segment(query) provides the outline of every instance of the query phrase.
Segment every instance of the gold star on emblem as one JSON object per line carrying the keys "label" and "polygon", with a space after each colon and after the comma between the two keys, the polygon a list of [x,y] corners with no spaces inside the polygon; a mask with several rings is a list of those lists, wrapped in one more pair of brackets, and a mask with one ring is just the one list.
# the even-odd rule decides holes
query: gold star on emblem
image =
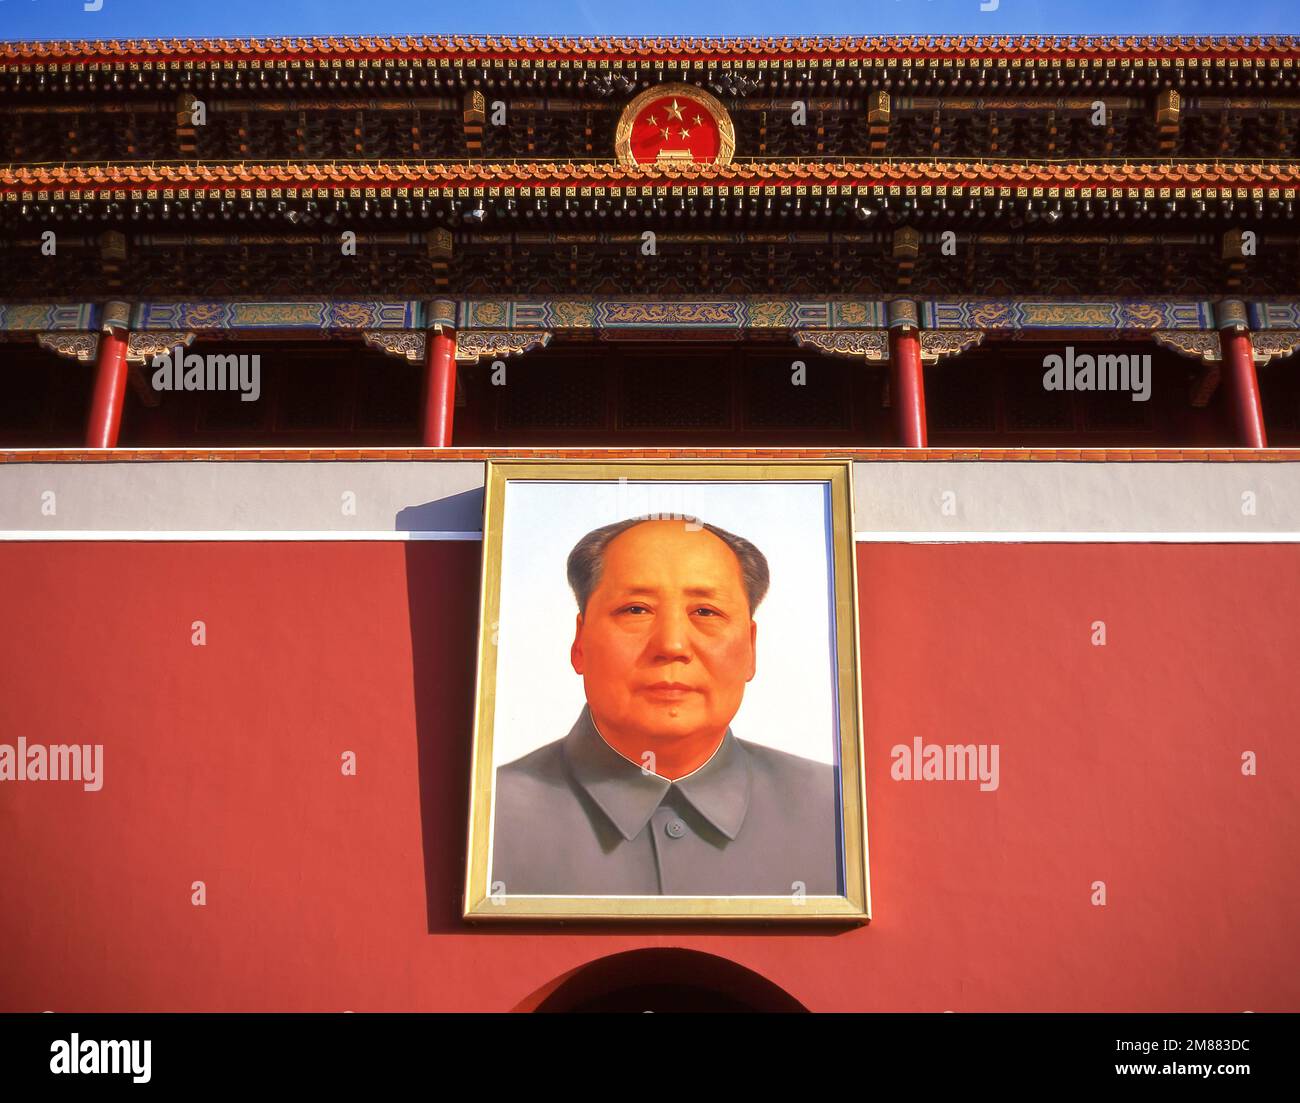
{"label": "gold star on emblem", "polygon": [[689,130],[685,128],[680,128],[680,134],[683,139],[689,139],[690,134]]}
{"label": "gold star on emblem", "polygon": [[671,105],[668,109],[668,117],[683,121],[682,109],[679,106],[677,100],[674,98]]}
{"label": "gold star on emblem", "polygon": [[649,114],[646,118],[647,123],[653,127],[657,127],[657,120],[653,114]]}
{"label": "gold star on emblem", "polygon": [[662,128],[661,131],[664,140],[667,141],[670,136],[670,132],[668,128]]}
{"label": "gold star on emblem", "polygon": [[702,124],[702,117],[697,113],[694,118],[694,122],[697,126]]}

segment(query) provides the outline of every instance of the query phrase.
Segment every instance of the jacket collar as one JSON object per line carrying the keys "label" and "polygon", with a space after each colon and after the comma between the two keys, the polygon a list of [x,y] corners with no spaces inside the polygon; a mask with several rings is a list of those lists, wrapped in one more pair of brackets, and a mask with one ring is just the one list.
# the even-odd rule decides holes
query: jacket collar
{"label": "jacket collar", "polygon": [[711,825],[729,839],[735,839],[743,823],[749,803],[751,781],[748,754],[729,728],[714,755],[701,767],[675,782],[647,772],[608,745],[597,729],[586,706],[562,745],[573,779],[628,841],[636,837],[667,797],[675,790]]}

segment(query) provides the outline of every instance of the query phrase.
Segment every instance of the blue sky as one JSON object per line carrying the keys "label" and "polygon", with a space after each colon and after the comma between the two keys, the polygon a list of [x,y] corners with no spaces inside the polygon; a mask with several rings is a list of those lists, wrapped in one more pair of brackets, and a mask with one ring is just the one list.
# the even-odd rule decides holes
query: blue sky
{"label": "blue sky", "polygon": [[1259,0],[1251,3],[1209,0],[999,0],[996,11],[982,12],[979,0],[643,0],[505,0],[491,5],[403,0],[101,0],[101,11],[83,11],[84,0],[0,0],[0,39],[173,37],[224,37],[377,33],[656,34],[981,33],[1109,33],[1132,34],[1185,33],[1300,33],[1300,4],[1295,0]]}

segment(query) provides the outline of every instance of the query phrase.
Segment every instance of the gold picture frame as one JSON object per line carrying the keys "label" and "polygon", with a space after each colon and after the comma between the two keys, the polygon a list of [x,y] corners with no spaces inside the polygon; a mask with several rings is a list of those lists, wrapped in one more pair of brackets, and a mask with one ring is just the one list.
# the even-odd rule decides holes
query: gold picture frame
{"label": "gold picture frame", "polygon": [[617,123],[615,149],[618,162],[626,167],[637,167],[638,163],[631,150],[631,135],[636,118],[648,104],[666,96],[678,96],[705,110],[717,127],[719,135],[719,151],[713,165],[724,166],[732,163],[736,146],[734,125],[729,114],[718,99],[702,89],[692,85],[675,83],[655,86],[637,95],[625,107]]}
{"label": "gold picture frame", "polygon": [[[488,461],[486,465],[479,632],[466,875],[462,916],[470,921],[541,920],[868,922],[871,914],[859,667],[857,596],[851,461],[791,461],[787,462],[643,460],[615,462],[542,460]],[[503,537],[510,486],[536,481],[603,484],[634,485],[642,483],[816,483],[826,487],[822,501],[824,551],[831,575],[830,605],[834,647],[825,660],[834,682],[833,716],[839,724],[834,750],[841,893],[837,895],[743,896],[510,895],[491,881],[496,769],[494,750],[499,648],[496,629],[502,622]]]}

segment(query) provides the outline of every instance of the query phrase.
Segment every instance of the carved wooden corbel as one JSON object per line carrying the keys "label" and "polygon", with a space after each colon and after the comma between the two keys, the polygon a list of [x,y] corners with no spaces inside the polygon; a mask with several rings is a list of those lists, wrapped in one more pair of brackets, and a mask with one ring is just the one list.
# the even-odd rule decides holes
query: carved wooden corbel
{"label": "carved wooden corbel", "polygon": [[1251,332],[1251,339],[1253,358],[1257,364],[1265,364],[1275,359],[1287,358],[1300,350],[1300,330],[1263,330]]}
{"label": "carved wooden corbel", "polygon": [[1181,331],[1177,330],[1158,331],[1152,333],[1156,344],[1187,357],[1200,360],[1204,365],[1194,380],[1190,398],[1193,407],[1206,407],[1218,386],[1221,376],[1222,347],[1219,332],[1211,330]]}
{"label": "carved wooden corbel", "polygon": [[144,406],[152,408],[161,403],[161,393],[154,389],[148,369],[154,357],[170,353],[178,346],[187,347],[194,341],[196,334],[191,331],[139,331],[128,334],[126,356],[132,389]]}
{"label": "carved wooden corbel", "polygon": [[131,364],[148,365],[157,356],[170,353],[176,346],[189,347],[197,335],[191,331],[160,331],[139,331],[130,333],[127,340],[126,361]]}
{"label": "carved wooden corbel", "polygon": [[828,355],[864,361],[870,363],[887,363],[889,358],[888,331],[881,329],[859,330],[798,330],[794,332],[796,344],[802,347],[813,348]]}
{"label": "carved wooden corbel", "polygon": [[418,364],[424,361],[426,349],[426,335],[423,331],[403,330],[370,330],[363,333],[365,345],[393,356]]}
{"label": "carved wooden corbel", "polygon": [[549,331],[539,330],[462,330],[457,332],[455,358],[458,363],[475,363],[484,358],[502,358],[519,355],[547,346],[552,335]]}
{"label": "carved wooden corbel", "polygon": [[84,362],[92,362],[96,357],[99,337],[97,333],[78,331],[76,332],[42,333],[38,335],[37,340],[40,346],[60,356]]}
{"label": "carved wooden corbel", "polygon": [[985,335],[984,330],[971,330],[944,329],[940,330],[922,330],[920,334],[920,354],[923,365],[936,363],[942,358],[957,355],[981,343]]}

